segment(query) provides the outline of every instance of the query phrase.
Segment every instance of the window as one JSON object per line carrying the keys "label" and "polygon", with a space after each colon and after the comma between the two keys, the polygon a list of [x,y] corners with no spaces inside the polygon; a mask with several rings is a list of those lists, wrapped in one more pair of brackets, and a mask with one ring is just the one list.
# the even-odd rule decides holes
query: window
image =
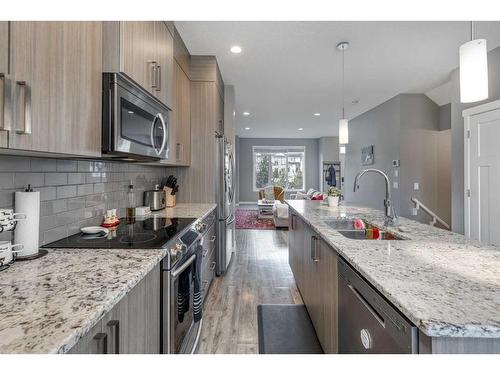
{"label": "window", "polygon": [[283,147],[253,146],[253,190],[257,191],[267,186],[280,186],[289,191],[305,190],[305,147]]}

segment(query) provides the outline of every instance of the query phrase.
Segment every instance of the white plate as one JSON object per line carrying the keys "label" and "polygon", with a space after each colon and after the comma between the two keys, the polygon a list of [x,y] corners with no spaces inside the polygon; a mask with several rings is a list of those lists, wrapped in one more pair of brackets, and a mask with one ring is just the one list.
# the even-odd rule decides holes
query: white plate
{"label": "white plate", "polygon": [[81,232],[82,232],[85,234],[98,234],[107,235],[109,232],[110,231],[106,228],[98,226],[88,226],[90,227],[85,227],[81,228]]}

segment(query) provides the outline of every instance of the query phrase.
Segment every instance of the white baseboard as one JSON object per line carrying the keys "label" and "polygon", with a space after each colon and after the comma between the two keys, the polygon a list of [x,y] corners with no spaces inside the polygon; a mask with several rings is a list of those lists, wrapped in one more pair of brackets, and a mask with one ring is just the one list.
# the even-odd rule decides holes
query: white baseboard
{"label": "white baseboard", "polygon": [[251,204],[256,205],[258,204],[257,201],[253,201],[247,202],[240,201],[238,204],[238,205],[243,204]]}

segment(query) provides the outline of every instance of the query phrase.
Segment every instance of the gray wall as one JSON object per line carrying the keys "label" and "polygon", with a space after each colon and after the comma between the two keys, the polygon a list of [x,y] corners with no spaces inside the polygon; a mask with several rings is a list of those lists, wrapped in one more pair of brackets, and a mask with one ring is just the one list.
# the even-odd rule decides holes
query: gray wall
{"label": "gray wall", "polygon": [[319,175],[318,143],[318,139],[302,139],[246,138],[239,138],[238,154],[239,162],[239,202],[255,202],[257,199],[257,193],[253,191],[253,180],[252,173],[253,169],[252,162],[252,146],[305,146],[306,150],[306,164],[305,169],[306,184],[306,189],[313,188],[318,189]]}
{"label": "gray wall", "polygon": [[[353,193],[354,175],[364,168],[376,168],[385,172],[390,177],[393,206],[399,215],[429,223],[429,218],[422,211],[416,216],[412,215],[411,197],[416,197],[429,207],[438,213],[437,197],[439,128],[440,108],[424,94],[401,94],[349,121],[350,142],[346,147],[345,166],[345,187],[344,192],[346,201],[383,209],[383,199],[385,195],[385,185],[382,177],[374,174],[369,174],[362,177],[359,191]],[[361,147],[374,145],[374,164],[370,166],[361,166]],[[396,168],[392,166],[392,160],[400,160],[400,167]],[[414,182],[418,182],[420,186],[418,191],[414,190]],[[397,189],[393,184],[398,183]],[[445,190],[443,185],[443,195]]]}
{"label": "gray wall", "polygon": [[452,230],[459,233],[464,233],[464,124],[462,115],[462,111],[467,108],[473,107],[484,103],[500,99],[500,47],[488,52],[489,96],[487,100],[480,102],[465,104],[460,103],[459,70],[454,70],[451,75],[452,88],[451,111],[452,145],[451,144],[452,160],[452,170],[451,174],[452,186]]}
{"label": "gray wall", "polygon": [[[41,194],[40,244],[45,244],[79,232],[80,227],[100,224],[104,213],[106,209],[118,208],[120,216],[124,216],[127,203],[126,194],[130,180],[134,184],[137,205],[143,205],[143,191],[153,188],[165,175],[166,168],[162,167],[144,166],[137,164],[120,162],[84,161],[42,158],[18,157],[0,155],[0,208],[14,208],[14,191],[21,191],[28,183]],[[0,234],[0,240],[12,240],[12,231]]]}
{"label": "gray wall", "polygon": [[[349,143],[346,147],[345,164],[344,172],[345,182],[344,196],[346,201],[365,205],[376,208],[383,209],[383,199],[385,192],[385,187],[382,176],[369,174],[362,177],[359,190],[354,194],[353,190],[354,178],[359,171],[368,167],[361,164],[361,149],[366,146],[374,145],[375,164],[369,167],[380,169],[389,175],[391,180],[398,180],[394,175],[392,164],[392,160],[399,159],[400,114],[401,110],[401,99],[399,95],[349,121]],[[392,190],[395,209],[399,212],[399,190]]]}
{"label": "gray wall", "polygon": [[439,130],[441,131],[451,129],[451,103],[449,103],[439,107]]}

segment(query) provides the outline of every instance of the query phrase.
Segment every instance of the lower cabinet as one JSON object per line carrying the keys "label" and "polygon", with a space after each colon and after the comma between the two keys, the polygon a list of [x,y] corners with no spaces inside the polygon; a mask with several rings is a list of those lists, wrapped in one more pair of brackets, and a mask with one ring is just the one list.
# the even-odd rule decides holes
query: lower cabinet
{"label": "lower cabinet", "polygon": [[325,242],[298,216],[291,214],[290,219],[289,246],[289,261],[295,280],[311,319],[322,347],[326,353],[337,353],[337,322],[338,318],[337,275],[337,253]]}
{"label": "lower cabinet", "polygon": [[161,293],[160,289],[161,275],[160,265],[157,265],[126,295],[85,335],[77,343],[68,353],[73,354],[156,354],[160,352],[160,302]]}

